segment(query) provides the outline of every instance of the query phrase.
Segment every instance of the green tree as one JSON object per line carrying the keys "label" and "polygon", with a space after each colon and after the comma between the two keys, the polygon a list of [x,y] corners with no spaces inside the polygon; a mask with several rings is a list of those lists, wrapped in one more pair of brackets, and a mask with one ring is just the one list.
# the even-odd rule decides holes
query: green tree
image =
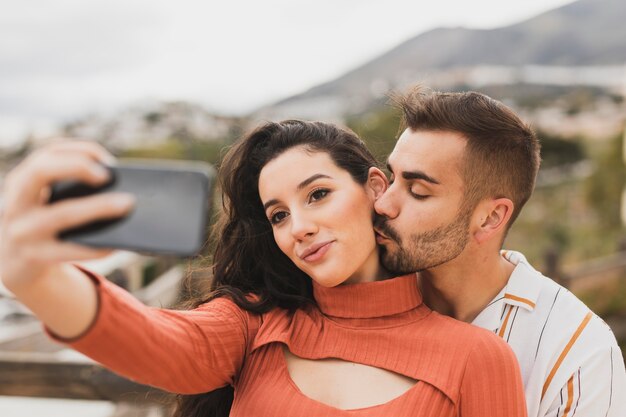
{"label": "green tree", "polygon": [[622,155],[623,138],[622,135],[616,135],[610,142],[608,148],[600,154],[597,160],[594,173],[589,177],[585,185],[585,195],[588,203],[594,210],[598,218],[600,225],[604,230],[613,231],[622,227],[620,214],[621,208],[621,197],[626,181],[626,172]]}
{"label": "green tree", "polygon": [[390,152],[393,150],[399,131],[400,114],[398,110],[390,107],[384,107],[384,108],[372,111],[363,115],[355,116],[350,117],[347,121],[347,125],[358,134],[379,161],[385,161]]}
{"label": "green tree", "polygon": [[195,140],[189,141],[171,140],[153,147],[132,149],[127,150],[121,155],[122,157],[141,158],[172,159],[201,160],[216,165],[221,159],[223,150],[232,143],[232,138],[216,141],[203,141]]}
{"label": "green tree", "polygon": [[541,144],[542,168],[548,168],[580,161],[586,157],[581,138],[564,138],[558,135],[551,134],[543,131],[536,131]]}

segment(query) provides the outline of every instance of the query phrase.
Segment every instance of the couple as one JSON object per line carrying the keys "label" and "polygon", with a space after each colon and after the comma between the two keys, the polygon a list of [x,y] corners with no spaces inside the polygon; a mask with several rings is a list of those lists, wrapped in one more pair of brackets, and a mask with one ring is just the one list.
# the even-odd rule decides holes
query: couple
{"label": "couple", "polygon": [[361,141],[352,133],[324,123],[292,121],[265,124],[233,146],[219,168],[225,212],[217,237],[212,292],[192,311],[177,311],[149,308],[99,276],[65,262],[104,256],[106,252],[57,241],[58,231],[96,219],[122,215],[132,209],[132,199],[124,195],[101,195],[45,206],[47,188],[55,181],[72,178],[96,185],[107,181],[97,162],[108,162],[111,156],[93,143],[63,142],[33,153],[6,180],[0,268],[4,284],[42,319],[51,337],[67,344],[131,379],[181,394],[176,416],[227,415],[246,416],[525,416],[557,416],[625,416],[626,378],[621,353],[609,328],[569,292],[536,272],[520,253],[500,251],[506,232],[531,194],[539,164],[539,145],[533,133],[505,106],[481,94],[427,93],[417,87],[400,98],[405,128],[388,160],[391,177],[389,182]]}

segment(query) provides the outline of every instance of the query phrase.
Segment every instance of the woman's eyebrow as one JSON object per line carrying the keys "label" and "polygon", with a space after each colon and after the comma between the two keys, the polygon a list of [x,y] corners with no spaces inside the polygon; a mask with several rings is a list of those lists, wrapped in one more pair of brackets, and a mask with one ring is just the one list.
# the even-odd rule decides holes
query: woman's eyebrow
{"label": "woman's eyebrow", "polygon": [[311,176],[303,181],[297,186],[297,190],[299,191],[301,190],[314,181],[320,178],[326,178],[331,179],[333,178],[329,176],[324,174],[319,174],[319,173]]}
{"label": "woman's eyebrow", "polygon": [[[319,173],[311,176],[300,183],[297,187],[297,191],[301,190],[316,180],[322,178],[332,179],[333,178],[329,176],[324,174],[319,174]],[[263,204],[264,210],[266,210],[273,205],[278,204],[280,200],[276,199],[272,199]]]}
{"label": "woman's eyebrow", "polygon": [[270,207],[280,202],[276,199],[272,199],[263,204],[264,210],[266,210]]}

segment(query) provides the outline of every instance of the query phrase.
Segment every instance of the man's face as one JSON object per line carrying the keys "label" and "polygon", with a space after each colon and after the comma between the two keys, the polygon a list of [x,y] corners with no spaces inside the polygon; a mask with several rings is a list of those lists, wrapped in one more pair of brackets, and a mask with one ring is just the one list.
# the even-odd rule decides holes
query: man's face
{"label": "man's face", "polygon": [[375,204],[375,209],[378,214],[375,224],[378,245],[381,245],[381,259],[384,266],[392,272],[403,274],[435,267],[455,259],[464,250],[469,238],[469,224],[472,213],[471,208],[462,208],[464,183],[461,174],[462,159],[465,149],[466,141],[459,133],[440,131],[414,131],[407,129],[400,137],[388,160],[388,166],[391,173],[391,186]]}

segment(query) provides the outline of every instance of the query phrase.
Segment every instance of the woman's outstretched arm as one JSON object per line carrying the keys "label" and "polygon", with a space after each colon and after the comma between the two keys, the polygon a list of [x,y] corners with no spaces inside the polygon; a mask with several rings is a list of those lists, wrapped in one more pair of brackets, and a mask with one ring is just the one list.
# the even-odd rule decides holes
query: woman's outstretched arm
{"label": "woman's outstretched arm", "polygon": [[50,336],[101,363],[108,368],[119,374],[141,383],[158,387],[175,393],[192,394],[210,391],[228,385],[233,385],[242,366],[246,351],[260,323],[260,318],[239,308],[231,300],[224,298],[215,299],[192,310],[171,310],[149,307],[143,304],[126,291],[109,282],[104,278],[88,271],[75,269],[92,282],[97,292],[98,308],[94,321],[84,333],[71,339],[62,338],[47,329]]}
{"label": "woman's outstretched arm", "polygon": [[133,202],[128,195],[104,194],[47,204],[50,186],[57,181],[76,180],[95,185],[106,183],[109,174],[100,164],[112,162],[112,156],[98,144],[83,142],[64,142],[48,146],[30,155],[8,175],[5,181],[0,236],[0,277],[7,288],[41,320],[52,337],[77,349],[117,372],[139,382],[182,393],[203,392],[231,383],[242,362],[248,338],[248,316],[228,300],[216,300],[194,311],[178,312],[146,307],[128,293],[99,277],[77,268],[70,262],[106,256],[111,251],[94,249],[58,240],[57,236],[60,231],[96,220],[122,216],[132,208]]}
{"label": "woman's outstretched arm", "polygon": [[60,231],[99,219],[119,217],[127,213],[133,206],[132,196],[123,194],[105,194],[59,202],[52,205],[47,204],[51,184],[65,180],[76,180],[95,186],[105,183],[109,178],[108,172],[101,164],[113,162],[113,157],[101,146],[88,142],[62,142],[53,144],[31,154],[6,176],[4,184],[2,216],[0,226],[0,277],[7,288],[15,294],[17,298],[37,315],[48,328],[61,337],[73,337],[85,331],[96,315],[96,292],[92,282],[65,262],[99,258],[108,255],[110,251],[90,248],[58,240],[57,235]]}

